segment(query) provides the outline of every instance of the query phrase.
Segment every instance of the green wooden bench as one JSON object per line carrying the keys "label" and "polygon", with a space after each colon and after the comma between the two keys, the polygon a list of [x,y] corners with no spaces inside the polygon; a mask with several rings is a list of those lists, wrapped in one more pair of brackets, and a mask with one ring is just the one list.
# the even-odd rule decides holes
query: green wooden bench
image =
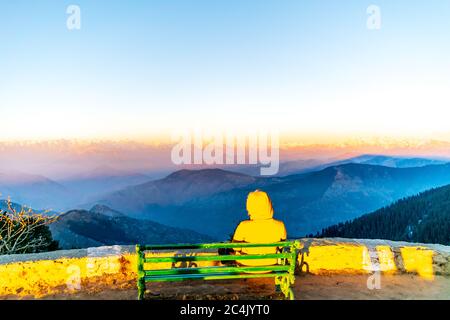
{"label": "green wooden bench", "polygon": [[[299,245],[299,241],[287,241],[283,242],[258,244],[250,243],[227,243],[193,244],[155,245],[136,245],[137,261],[137,270],[138,276],[137,283],[139,300],[143,300],[147,282],[158,282],[192,280],[220,280],[254,278],[274,278],[276,287],[284,294],[285,298],[293,300],[294,294],[291,288],[295,280],[294,274],[296,266]],[[277,253],[264,254],[230,255],[219,255],[216,251],[202,255],[193,255],[191,251],[181,254],[179,253],[167,256],[146,256],[146,252],[150,251],[154,252],[158,252],[170,250],[189,250],[231,248],[267,248],[270,247],[278,247]],[[231,262],[231,265],[198,267],[195,262],[204,261],[231,261],[254,260],[260,260],[263,259],[277,259],[279,264],[267,266],[245,266]],[[156,264],[169,262],[173,265],[169,268],[159,268],[151,270],[145,268],[146,263]],[[183,267],[174,267],[177,262],[184,262]]]}

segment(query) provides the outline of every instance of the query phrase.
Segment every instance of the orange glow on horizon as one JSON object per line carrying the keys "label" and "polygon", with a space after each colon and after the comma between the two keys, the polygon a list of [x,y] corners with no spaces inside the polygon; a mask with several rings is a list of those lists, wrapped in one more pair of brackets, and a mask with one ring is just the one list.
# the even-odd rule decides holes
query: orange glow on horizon
{"label": "orange glow on horizon", "polygon": [[[288,132],[283,132],[279,134],[281,147],[287,149],[305,147],[332,147],[336,148],[361,147],[404,148],[435,148],[446,147],[450,145],[450,135],[443,135],[436,139],[407,136],[397,138],[395,137],[374,135],[336,134],[307,134]],[[150,134],[130,135],[112,135],[93,137],[39,138],[20,138],[0,139],[0,144],[5,145],[28,145],[64,143],[82,146],[84,145],[108,143],[132,144],[135,143],[151,145],[169,145],[173,144],[173,134],[169,132],[162,132]],[[223,131],[223,135],[229,134],[236,137],[247,137],[252,132],[229,132]],[[204,142],[209,141],[205,137]]]}

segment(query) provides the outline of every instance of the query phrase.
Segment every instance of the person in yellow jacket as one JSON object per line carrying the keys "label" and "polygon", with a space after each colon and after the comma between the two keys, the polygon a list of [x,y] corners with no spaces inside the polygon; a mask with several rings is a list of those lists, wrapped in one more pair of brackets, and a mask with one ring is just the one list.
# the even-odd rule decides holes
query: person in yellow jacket
{"label": "person in yellow jacket", "polygon": [[[285,241],[287,237],[286,229],[283,222],[273,218],[273,210],[272,203],[266,192],[257,190],[248,194],[246,206],[249,219],[241,222],[236,229],[232,241],[235,242],[258,243],[269,243]],[[234,249],[236,254],[263,254],[276,253],[277,247],[269,247],[267,248],[252,248]],[[277,259],[263,259],[259,260],[245,260],[237,261],[238,264],[249,266],[264,266],[277,264]]]}

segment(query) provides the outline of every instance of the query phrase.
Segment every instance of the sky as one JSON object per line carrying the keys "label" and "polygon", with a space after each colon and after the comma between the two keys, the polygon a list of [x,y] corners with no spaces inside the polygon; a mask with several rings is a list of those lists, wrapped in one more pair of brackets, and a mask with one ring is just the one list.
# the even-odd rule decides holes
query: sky
{"label": "sky", "polygon": [[[280,131],[292,141],[344,141],[357,138],[426,139],[450,141],[450,17],[450,2],[441,0],[420,1],[308,0],[180,0],[118,1],[90,0],[56,1],[48,0],[22,1],[1,1],[0,8],[0,117],[2,124],[0,141],[39,139],[143,139],[168,135],[177,130],[196,128],[244,132],[250,128],[268,128]],[[81,10],[81,30],[69,30],[66,25],[68,5],[77,4]],[[367,7],[377,5],[381,11],[381,30],[367,29]]]}

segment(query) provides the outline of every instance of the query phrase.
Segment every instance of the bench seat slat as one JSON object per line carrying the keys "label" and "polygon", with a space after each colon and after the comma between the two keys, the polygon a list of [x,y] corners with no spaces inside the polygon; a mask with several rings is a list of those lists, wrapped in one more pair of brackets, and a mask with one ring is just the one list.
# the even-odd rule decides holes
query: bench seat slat
{"label": "bench seat slat", "polygon": [[199,261],[221,261],[244,260],[258,260],[273,259],[290,258],[290,253],[278,253],[276,254],[271,254],[249,255],[217,255],[183,256],[155,257],[148,257],[144,258],[144,263],[176,262]]}
{"label": "bench seat slat", "polygon": [[253,267],[245,266],[236,266],[214,267],[192,268],[176,268],[168,269],[150,270],[146,270],[145,273],[146,276],[166,275],[193,274],[198,274],[221,273],[241,273],[250,272],[273,271],[289,271],[290,267],[289,265],[274,265],[272,266],[257,266]]}
{"label": "bench seat slat", "polygon": [[172,281],[195,280],[224,280],[233,279],[256,278],[271,278],[279,276],[284,276],[290,274],[287,272],[278,271],[280,272],[264,273],[259,274],[239,273],[233,274],[227,273],[223,274],[219,273],[213,274],[197,274],[175,275],[167,275],[149,276],[145,276],[144,278],[146,282],[167,282]]}

